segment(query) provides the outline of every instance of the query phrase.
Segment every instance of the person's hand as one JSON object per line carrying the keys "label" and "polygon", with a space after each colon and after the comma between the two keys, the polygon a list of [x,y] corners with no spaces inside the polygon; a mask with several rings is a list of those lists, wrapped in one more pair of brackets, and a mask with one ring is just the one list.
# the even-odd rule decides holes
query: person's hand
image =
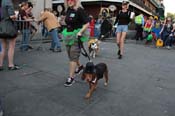
{"label": "person's hand", "polygon": [[41,22],[42,21],[36,21],[39,26]]}
{"label": "person's hand", "polygon": [[159,35],[163,34],[161,33],[163,32],[159,32]]}
{"label": "person's hand", "polygon": [[77,33],[77,37],[82,36],[82,34],[83,33],[79,32]]}
{"label": "person's hand", "polygon": [[32,18],[33,22],[38,22],[37,19],[33,19]]}
{"label": "person's hand", "polygon": [[10,15],[10,19],[15,20],[17,19],[16,15],[12,15],[11,17]]}

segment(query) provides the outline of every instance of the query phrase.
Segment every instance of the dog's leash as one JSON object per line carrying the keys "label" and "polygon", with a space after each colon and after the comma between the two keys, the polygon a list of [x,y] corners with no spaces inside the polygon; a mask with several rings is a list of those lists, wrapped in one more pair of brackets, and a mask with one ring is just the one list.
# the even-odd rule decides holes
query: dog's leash
{"label": "dog's leash", "polygon": [[[78,36],[77,40],[78,38],[78,43],[79,47],[81,50],[81,54],[86,57],[87,57],[90,62],[91,60],[91,59],[89,55],[84,47],[82,40],[81,42],[81,37],[83,36]],[[83,50],[83,51],[82,52],[82,50]]]}

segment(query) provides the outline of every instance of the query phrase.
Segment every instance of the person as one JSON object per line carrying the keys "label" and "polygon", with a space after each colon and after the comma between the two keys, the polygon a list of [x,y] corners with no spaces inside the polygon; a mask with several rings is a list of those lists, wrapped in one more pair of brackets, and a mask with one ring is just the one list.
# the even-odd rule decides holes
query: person
{"label": "person", "polygon": [[[14,62],[14,55],[16,40],[16,38],[0,38],[1,39],[2,47],[2,51],[0,55],[0,71],[2,71],[4,69],[3,64],[3,63],[6,53],[7,45],[8,47],[8,70],[15,70],[19,69],[19,66],[15,65]],[[2,0],[2,6],[1,4],[2,14],[1,19],[6,18],[4,17],[9,17],[13,20],[15,20],[17,17],[15,15],[13,3],[15,1],[11,0]]]}
{"label": "person", "polygon": [[136,41],[138,41],[140,37],[140,40],[143,40],[143,36],[142,36],[144,24],[144,19],[143,14],[141,14],[135,17],[136,30],[136,34],[135,37]]}
{"label": "person", "polygon": [[62,12],[60,18],[59,16],[59,21],[61,26],[60,31],[63,31],[65,28],[66,27],[65,18],[66,13],[64,12]]}
{"label": "person", "polygon": [[[33,6],[34,5],[30,2],[28,2],[28,9],[26,9],[26,12],[28,16],[28,18],[32,19],[36,19],[35,18],[32,12]],[[31,35],[30,39],[33,38],[33,37],[36,33],[37,32],[37,28],[34,26],[34,22],[32,22],[34,21],[30,22],[30,29]],[[30,45],[29,49],[31,47]]]}
{"label": "person", "polygon": [[[67,52],[69,59],[69,76],[67,80],[64,85],[67,87],[71,86],[73,84],[75,76],[75,73],[79,73],[83,69],[83,65],[81,65],[79,60],[81,49],[79,46],[78,41],[78,37],[81,37],[81,42],[89,40],[88,39],[87,37],[83,37],[83,32],[85,32],[89,25],[89,20],[88,16],[85,12],[81,4],[80,0],[65,0],[64,2],[66,10],[66,15],[65,20],[66,24],[67,24],[65,29],[64,29],[62,33],[63,35],[63,41],[65,42],[67,50]],[[71,39],[68,37],[71,36]],[[68,35],[70,36],[65,36]]]}
{"label": "person", "polygon": [[151,33],[153,25],[154,25],[153,21],[153,17],[151,15],[146,21],[143,29],[144,31],[144,36],[142,37],[147,38],[147,36]]}
{"label": "person", "polygon": [[33,21],[33,19],[31,19],[28,15],[26,11],[29,9],[29,5],[28,2],[23,2],[21,5],[21,7],[19,11],[19,16],[21,19],[22,20],[20,25],[21,25],[20,29],[22,33],[22,40],[21,45],[20,47],[21,51],[29,51],[27,50],[31,49],[33,48],[29,45],[30,31],[30,21]]}
{"label": "person", "polygon": [[50,34],[51,34],[52,38],[52,40],[50,50],[54,52],[59,52],[63,51],[61,50],[61,46],[58,36],[58,32],[57,34],[58,30],[58,27],[60,27],[60,25],[54,14],[50,11],[49,10],[48,8],[45,8],[44,11],[41,16],[39,20],[38,21],[39,23],[43,21],[44,25],[47,29]]}
{"label": "person", "polygon": [[173,23],[173,27],[171,31],[171,33],[167,39],[167,40],[165,44],[167,49],[171,49],[173,44],[174,42],[175,44],[175,23]]}
{"label": "person", "polygon": [[172,23],[173,25],[171,17],[167,17],[165,20],[160,32],[161,38],[163,40],[164,46],[165,46],[168,38],[171,33],[171,32],[173,28],[173,27]]}
{"label": "person", "polygon": [[122,57],[124,53],[124,43],[126,36],[126,34],[128,30],[128,25],[130,22],[130,13],[131,13],[128,9],[129,2],[127,1],[123,1],[122,4],[122,11],[121,9],[116,17],[116,19],[114,24],[115,26],[117,22],[118,24],[116,31],[117,35],[116,33],[116,40],[118,47],[119,48],[117,53],[118,55],[118,59],[122,59]]}

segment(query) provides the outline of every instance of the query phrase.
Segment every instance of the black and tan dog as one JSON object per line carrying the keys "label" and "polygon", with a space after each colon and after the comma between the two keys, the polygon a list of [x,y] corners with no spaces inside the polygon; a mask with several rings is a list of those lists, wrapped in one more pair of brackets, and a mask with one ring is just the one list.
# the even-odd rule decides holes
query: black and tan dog
{"label": "black and tan dog", "polygon": [[108,68],[106,64],[105,63],[101,63],[94,65],[93,62],[88,62],[86,65],[82,74],[82,79],[86,81],[89,85],[89,90],[86,95],[85,98],[88,99],[90,98],[93,92],[96,88],[97,86],[98,80],[103,78],[104,76],[105,81],[104,85],[107,86],[108,84]]}

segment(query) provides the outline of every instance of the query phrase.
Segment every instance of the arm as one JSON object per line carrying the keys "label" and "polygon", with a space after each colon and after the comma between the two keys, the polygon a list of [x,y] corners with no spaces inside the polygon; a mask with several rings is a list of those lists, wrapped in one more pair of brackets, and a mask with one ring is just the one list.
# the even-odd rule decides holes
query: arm
{"label": "arm", "polygon": [[82,27],[78,33],[77,36],[82,36],[82,33],[86,31],[85,30],[89,27],[89,19],[87,13],[83,10],[85,9],[80,9],[82,8],[78,9],[77,14],[78,12],[79,20],[80,21],[82,22]]}
{"label": "arm", "polygon": [[119,17],[119,13],[116,17],[114,24],[114,26],[117,22],[118,24]]}
{"label": "arm", "polygon": [[41,16],[38,21],[39,23],[47,19],[45,11]]}
{"label": "arm", "polygon": [[82,33],[89,27],[89,23],[85,23],[87,24],[84,24],[82,28],[78,33],[77,35],[80,36],[82,36]]}
{"label": "arm", "polygon": [[163,25],[160,32],[158,33],[160,34],[164,31],[165,25],[164,23]]}
{"label": "arm", "polygon": [[6,6],[8,10],[8,13],[11,19],[16,19],[15,12],[14,13],[14,8],[13,4],[11,0],[6,0],[5,3]]}
{"label": "arm", "polygon": [[144,17],[142,17],[142,26],[144,26],[145,20],[144,22]]}

